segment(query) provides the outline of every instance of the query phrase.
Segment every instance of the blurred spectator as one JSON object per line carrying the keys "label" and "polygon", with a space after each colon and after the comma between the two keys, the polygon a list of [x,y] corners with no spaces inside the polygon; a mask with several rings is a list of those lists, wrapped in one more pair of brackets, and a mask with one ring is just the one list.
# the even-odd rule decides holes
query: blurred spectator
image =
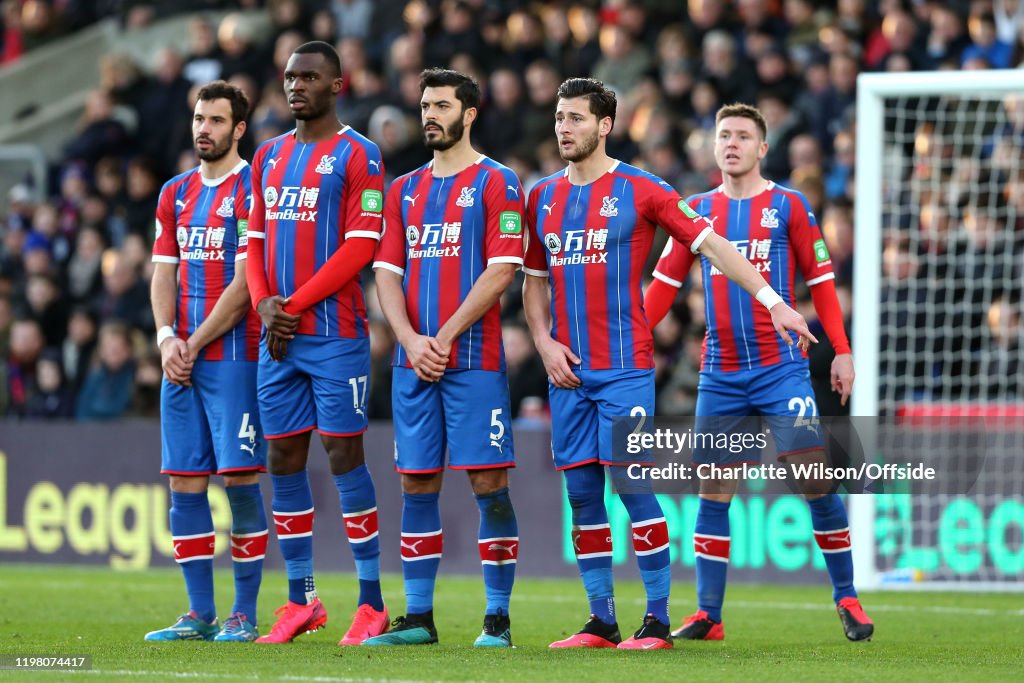
{"label": "blurred spectator", "polygon": [[53,4],[47,0],[22,0],[20,22],[24,49],[28,51],[41,46],[61,36],[65,32],[61,16],[57,12]]}
{"label": "blurred spectator", "polygon": [[66,159],[81,161],[92,167],[100,157],[110,155],[120,155],[126,151],[129,140],[129,135],[123,123],[114,118],[114,103],[111,95],[104,90],[96,89],[88,95],[83,113],[78,125],[78,133],[65,145],[64,152]]}
{"label": "blurred spectator", "polygon": [[[371,364],[370,387],[367,403],[368,419],[392,419],[392,362],[396,340],[390,328],[381,318],[375,318],[369,322]],[[378,297],[374,296],[371,301],[376,302]]]}
{"label": "blurred spectator", "polygon": [[202,85],[221,78],[223,70],[215,32],[213,27],[202,15],[197,15],[190,18],[188,32],[190,39],[190,47],[182,73],[184,77],[194,85]]}
{"label": "blurred spectator", "polygon": [[24,416],[28,401],[35,391],[35,376],[36,364],[45,346],[43,334],[38,323],[31,319],[16,319],[11,326],[9,351],[6,360],[3,383],[0,387],[0,414],[16,416]]}
{"label": "blurred spectator", "polygon": [[387,176],[389,181],[400,175],[411,171],[430,160],[429,152],[421,143],[418,132],[419,124],[406,117],[398,107],[387,105],[377,108],[369,120],[368,133],[372,139],[377,140]]}
{"label": "blurred spectator", "polygon": [[525,76],[528,103],[523,115],[523,136],[521,148],[531,150],[553,135],[554,113],[557,103],[557,91],[561,81],[558,73],[549,61],[536,61],[527,68]]}
{"label": "blurred spectator", "polygon": [[357,38],[364,41],[369,37],[374,3],[369,0],[332,0],[328,3],[335,16],[339,37],[350,38]]}
{"label": "blurred spectator", "polygon": [[[474,127],[480,144],[490,155],[499,160],[523,143],[523,120],[527,109],[522,100],[522,86],[519,75],[511,69],[499,69],[492,74],[488,91],[491,98],[480,114],[479,121]],[[552,109],[551,116],[552,123],[554,114]]]}
{"label": "blurred spectator", "polygon": [[139,152],[153,159],[163,175],[170,175],[183,142],[188,140],[190,135],[189,98],[190,81],[183,75],[184,62],[180,54],[172,48],[163,48],[156,53],[154,60],[154,77],[147,83],[138,103],[139,123]]}
{"label": "blurred spectator", "polygon": [[51,275],[36,274],[29,277],[26,290],[26,308],[25,313],[38,323],[43,334],[46,346],[58,346],[62,343],[66,333],[69,310],[68,302]]}
{"label": "blurred spectator", "polygon": [[151,328],[151,312],[149,308],[149,294],[147,285],[141,279],[137,267],[122,254],[108,252],[104,257],[103,270],[104,289],[99,301],[97,309],[102,320],[118,319],[137,329],[143,330]]}
{"label": "blurred spectator", "polygon": [[217,31],[217,41],[221,51],[220,62],[222,69],[220,77],[226,80],[237,74],[244,74],[255,80],[261,78],[263,69],[267,59],[265,52],[254,43],[254,37],[252,29],[244,17],[238,14],[229,14],[222,19]]}
{"label": "blurred spectator", "polygon": [[963,51],[961,57],[962,66],[973,59],[982,58],[992,68],[1010,68],[1013,51],[1012,43],[1001,41],[997,35],[995,19],[990,13],[972,14],[968,21],[968,26],[971,43]]}
{"label": "blurred spectator", "polygon": [[[931,10],[930,19],[931,30],[928,35],[926,50],[931,63],[937,65],[947,62],[960,63],[960,56],[964,50],[970,43],[961,17],[953,7],[945,7],[936,3]],[[924,65],[912,65],[920,68]]]}
{"label": "blurred spectator", "polygon": [[593,68],[593,77],[602,81],[609,87],[619,92],[627,92],[652,66],[651,57],[644,46],[636,44],[634,38],[622,27],[614,25],[606,25],[600,29],[600,44],[602,57]]}
{"label": "blurred spectator", "polygon": [[100,329],[96,364],[87,377],[76,402],[75,415],[78,420],[105,420],[119,418],[126,413],[132,401],[136,362],[133,358],[132,340],[129,327],[121,322],[112,321],[103,324]]}
{"label": "blurred spectator", "polygon": [[99,295],[103,288],[101,267],[103,251],[105,247],[103,236],[98,227],[84,226],[78,233],[75,247],[67,266],[67,289],[72,303],[78,304],[91,302]]}
{"label": "blurred spectator", "polygon": [[789,159],[790,144],[802,127],[799,116],[791,107],[790,100],[773,91],[762,91],[758,98],[757,105],[764,116],[768,127],[768,134],[766,140],[768,144],[768,151],[761,164],[764,177],[780,182],[790,176],[791,170]]}
{"label": "blurred spectator", "polygon": [[28,399],[25,409],[25,417],[43,419],[60,419],[72,417],[74,410],[74,398],[70,390],[66,386],[59,353],[54,350],[46,350],[36,363],[34,385],[35,389]]}
{"label": "blurred spectator", "polygon": [[14,318],[14,311],[12,303],[9,297],[5,296],[0,296],[0,358],[6,358],[9,352],[11,328]]}
{"label": "blurred spectator", "polygon": [[571,39],[569,46],[563,56],[562,69],[563,75],[574,74],[590,74],[601,57],[602,50],[599,39],[599,22],[596,12],[593,8],[583,5],[575,4],[570,7],[567,15]]}
{"label": "blurred spectator", "polygon": [[502,330],[502,338],[509,384],[511,411],[513,419],[519,415],[523,402],[530,397],[546,398],[548,389],[545,369],[535,349],[528,330],[522,324],[504,324]]}
{"label": "blurred spectator", "polygon": [[152,160],[142,157],[136,157],[129,162],[127,169],[127,200],[125,206],[125,217],[127,232],[143,236],[149,241],[153,240],[152,229],[161,184],[158,180],[158,171]]}
{"label": "blurred spectator", "polygon": [[138,358],[134,381],[135,389],[132,399],[130,413],[136,417],[157,418],[160,413],[160,397],[163,375],[160,354],[155,350],[147,347],[147,351]]}
{"label": "blurred spectator", "polygon": [[756,82],[747,75],[750,71],[750,65],[740,59],[735,39],[724,31],[713,31],[706,34],[702,43],[703,65],[703,77],[712,83],[720,101],[724,104],[741,102],[746,103],[754,103]]}
{"label": "blurred spectator", "polygon": [[62,365],[66,382],[76,395],[84,382],[92,362],[93,353],[97,342],[98,328],[96,316],[90,309],[83,307],[77,307],[72,311],[68,325],[68,333],[61,347]]}
{"label": "blurred spectator", "polygon": [[2,17],[0,37],[0,66],[15,61],[25,52],[24,38],[22,28],[20,5],[19,0],[4,0],[0,5],[0,13]]}

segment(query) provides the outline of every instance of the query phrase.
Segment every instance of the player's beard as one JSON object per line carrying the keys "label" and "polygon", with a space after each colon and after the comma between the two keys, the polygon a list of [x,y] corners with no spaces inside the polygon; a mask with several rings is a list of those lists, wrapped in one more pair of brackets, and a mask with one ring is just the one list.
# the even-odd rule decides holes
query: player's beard
{"label": "player's beard", "polygon": [[595,131],[592,136],[583,138],[577,145],[575,151],[566,153],[560,146],[559,151],[561,158],[565,161],[576,163],[583,160],[590,156],[597,148],[599,141],[599,133]]}
{"label": "player's beard", "polygon": [[194,141],[194,149],[198,158],[203,161],[214,162],[223,158],[230,152],[232,140],[229,137],[220,142],[210,136],[205,138],[214,144],[207,150],[202,150],[195,144],[198,140]]}
{"label": "player's beard", "polygon": [[441,136],[432,140],[426,136],[426,130],[424,130],[424,144],[429,149],[440,151],[445,151],[449,149],[459,142],[464,136],[465,128],[461,116],[446,129],[440,124],[430,124],[436,126],[441,129]]}

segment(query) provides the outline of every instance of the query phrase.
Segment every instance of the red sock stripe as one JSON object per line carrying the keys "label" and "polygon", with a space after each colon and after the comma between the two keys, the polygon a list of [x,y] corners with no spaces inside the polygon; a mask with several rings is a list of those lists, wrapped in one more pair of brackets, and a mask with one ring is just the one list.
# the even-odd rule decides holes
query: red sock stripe
{"label": "red sock stripe", "polygon": [[479,539],[478,544],[479,552],[482,564],[489,565],[497,565],[516,564],[518,556],[519,542],[519,537],[494,537],[496,538]]}
{"label": "red sock stripe", "polygon": [[718,561],[728,562],[729,558],[731,541],[730,537],[724,537],[694,534],[694,548],[696,556]]}
{"label": "red sock stripe", "polygon": [[668,548],[669,542],[668,527],[663,517],[639,522],[632,525],[632,541],[635,553],[639,556],[648,555],[663,551]]}
{"label": "red sock stripe", "polygon": [[832,531],[814,531],[815,540],[823,553],[833,553],[851,551],[851,540],[849,527]]}
{"label": "red sock stripe", "polygon": [[440,529],[434,532],[422,533],[403,533],[401,537],[400,552],[402,559],[406,561],[414,561],[441,557],[443,550],[443,533]]}
{"label": "red sock stripe", "polygon": [[283,539],[294,538],[312,535],[313,522],[314,518],[314,508],[308,510],[296,512],[273,512],[276,533],[279,539]]}
{"label": "red sock stripe", "polygon": [[172,537],[175,560],[179,563],[203,559],[212,559],[214,555],[215,539],[213,531],[209,533]]}
{"label": "red sock stripe", "polygon": [[262,559],[265,557],[269,535],[268,529],[263,531],[247,534],[232,534],[230,538],[232,560],[239,562],[248,562]]}
{"label": "red sock stripe", "polygon": [[612,540],[610,526],[606,525],[583,525],[572,528],[572,540],[577,559],[584,559],[595,557],[612,556]]}
{"label": "red sock stripe", "polygon": [[378,520],[377,507],[359,512],[343,514],[343,518],[346,534],[350,543],[361,543],[366,542],[378,536]]}

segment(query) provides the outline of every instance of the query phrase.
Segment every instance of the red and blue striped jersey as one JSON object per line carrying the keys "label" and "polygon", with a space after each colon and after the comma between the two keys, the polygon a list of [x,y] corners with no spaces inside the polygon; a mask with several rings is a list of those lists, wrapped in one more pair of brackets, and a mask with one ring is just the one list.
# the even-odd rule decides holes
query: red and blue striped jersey
{"label": "red and blue striped jersey", "polygon": [[583,369],[649,369],[653,367],[653,341],[642,305],[642,273],[658,225],[696,250],[711,231],[709,223],[692,213],[675,190],[659,177],[618,161],[605,174],[586,186],[570,184],[567,169],[539,182],[530,192],[527,212],[530,234],[524,269],[529,275],[550,276],[552,336],[580,357]]}
{"label": "red and blue striped jersey", "polygon": [[[834,278],[830,257],[814,215],[803,194],[770,182],[764,191],[749,199],[730,199],[721,186],[709,192],[693,196],[687,200],[692,208],[709,219],[716,232],[731,242],[755,267],[788,305],[794,306],[794,279],[798,268],[809,287]],[[702,370],[731,372],[787,362],[805,362],[805,355],[795,345],[787,346],[775,330],[768,310],[702,257],[701,265],[705,302],[706,332],[704,343]],[[653,273],[654,277],[676,287],[682,285],[696,257],[669,241]]]}
{"label": "red and blue striped jersey", "polygon": [[[385,206],[385,229],[373,265],[402,275],[407,311],[411,325],[421,335],[434,336],[465,300],[471,288],[489,265],[497,263],[523,264],[524,248],[523,220],[524,206],[522,186],[513,171],[483,155],[475,163],[453,176],[436,178],[432,173],[432,162],[395,180],[389,190]],[[448,368],[505,370],[501,330],[500,304],[496,303],[453,343]],[[408,357],[400,345],[396,345],[394,365],[411,367]]]}
{"label": "red and blue striped jersey", "polygon": [[[293,131],[264,142],[255,153],[253,161],[253,217],[249,227],[250,237],[263,239],[266,276],[270,294],[287,298],[311,278],[348,239],[355,237],[380,239],[383,203],[383,166],[377,145],[346,125],[329,139],[315,143],[299,143]],[[302,312],[297,332],[301,334],[350,338],[368,338],[365,301],[360,280],[355,278],[338,291]]]}
{"label": "red and blue striped jersey", "polygon": [[[247,240],[246,233],[251,203],[251,170],[243,160],[225,176],[211,180],[203,178],[198,167],[171,179],[161,189],[156,214],[153,262],[179,265],[179,289],[175,326],[176,334],[185,341],[203,323],[245,259]],[[260,321],[254,311],[250,310],[236,326],[202,350],[198,358],[208,360],[258,360]]]}

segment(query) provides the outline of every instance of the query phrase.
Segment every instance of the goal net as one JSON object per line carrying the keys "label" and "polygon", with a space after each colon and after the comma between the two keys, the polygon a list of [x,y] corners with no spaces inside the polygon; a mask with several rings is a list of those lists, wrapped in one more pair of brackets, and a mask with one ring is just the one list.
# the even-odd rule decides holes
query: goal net
{"label": "goal net", "polygon": [[[971,71],[864,75],[858,81],[855,263],[853,337],[858,376],[853,402],[854,416],[877,416],[883,425],[913,425],[907,429],[949,435],[948,448],[936,448],[930,458],[937,470],[976,467],[978,478],[960,491],[930,489],[927,483],[916,483],[903,493],[853,496],[851,510],[859,585],[1015,590],[1024,587],[1024,327],[1021,316],[1024,287],[1024,71]],[[986,447],[962,449],[965,427],[985,437]],[[883,427],[874,438],[885,439]]]}

